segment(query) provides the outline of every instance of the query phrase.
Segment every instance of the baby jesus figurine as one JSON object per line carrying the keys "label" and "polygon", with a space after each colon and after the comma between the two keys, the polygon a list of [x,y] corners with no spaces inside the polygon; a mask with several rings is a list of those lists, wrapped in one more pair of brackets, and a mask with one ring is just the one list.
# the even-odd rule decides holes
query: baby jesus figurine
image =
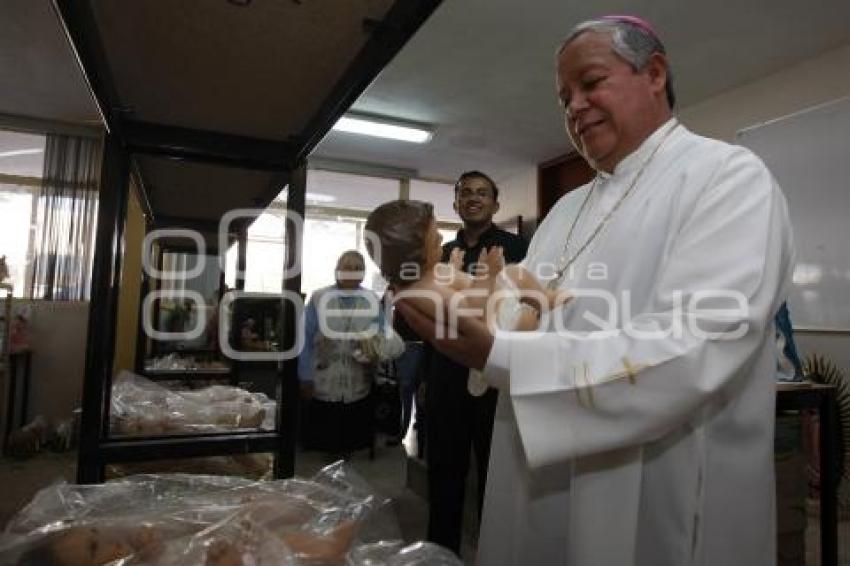
{"label": "baby jesus figurine", "polygon": [[[483,312],[483,319],[493,332],[496,328],[517,331],[529,331],[538,329],[542,313],[561,306],[573,298],[567,293],[543,288],[529,271],[517,264],[505,265],[502,248],[494,247],[481,253],[472,274],[462,271],[464,251],[457,249],[453,251],[448,263],[442,263],[442,241],[430,203],[412,200],[396,200],[381,205],[368,216],[366,224],[368,252],[393,290],[418,310],[433,319],[443,316],[449,306],[456,312]],[[474,371],[470,378],[470,393],[483,394],[487,385],[476,381],[479,377]]]}

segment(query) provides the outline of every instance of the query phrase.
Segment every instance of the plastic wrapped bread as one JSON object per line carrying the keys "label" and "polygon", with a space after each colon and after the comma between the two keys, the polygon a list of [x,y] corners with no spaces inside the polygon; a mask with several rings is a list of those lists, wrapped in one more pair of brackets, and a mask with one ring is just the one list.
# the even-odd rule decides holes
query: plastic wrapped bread
{"label": "plastic wrapped bread", "polygon": [[351,550],[346,561],[346,566],[459,566],[463,564],[454,553],[436,544],[425,542],[419,542],[405,546],[402,541],[382,541],[375,543],[362,545]]}
{"label": "plastic wrapped bread", "polygon": [[136,435],[151,435],[226,431],[241,428],[257,428],[264,424],[269,404],[273,405],[265,395],[230,386],[213,386],[191,391],[175,391],[127,371],[122,371],[113,383],[111,399],[111,425],[113,434]]}
{"label": "plastic wrapped bread", "polygon": [[253,480],[272,479],[274,459],[272,454],[264,453],[247,453],[222,456],[210,456],[204,457],[159,459],[140,462],[128,462],[116,463],[107,465],[107,478],[115,479],[142,474],[190,474],[236,476]]}
{"label": "plastic wrapped bread", "polygon": [[264,482],[254,482],[238,478],[188,475],[137,476],[99,485],[83,486],[60,483],[40,491],[30,504],[13,518],[0,538],[0,564],[40,565],[159,564],[304,564],[314,566],[344,564],[352,548],[398,537],[397,524],[387,516],[389,502],[363,487],[367,484],[340,463],[333,464],[309,480],[296,479]]}
{"label": "plastic wrapped bread", "polygon": [[205,529],[190,535],[171,539],[162,544],[156,553],[135,553],[122,559],[120,563],[127,566],[181,565],[194,564],[209,566],[287,566],[298,564],[298,560],[284,543],[270,531],[248,518],[236,513]]}

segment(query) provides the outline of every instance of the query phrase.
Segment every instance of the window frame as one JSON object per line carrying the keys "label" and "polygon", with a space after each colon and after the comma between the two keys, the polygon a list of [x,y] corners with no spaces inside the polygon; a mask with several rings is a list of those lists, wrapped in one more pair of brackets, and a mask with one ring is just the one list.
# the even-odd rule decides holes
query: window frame
{"label": "window frame", "polygon": [[[329,206],[317,204],[307,204],[305,208],[305,214],[304,221],[311,220],[323,220],[332,221],[337,218],[356,221],[356,241],[355,246],[359,249],[363,248],[362,235],[363,227],[370,211],[358,208],[351,208],[344,206]],[[394,181],[398,184],[395,199],[410,200],[410,185],[413,180],[429,183],[442,183],[448,185],[453,183],[443,180],[406,176],[397,176],[348,171],[318,167],[309,170],[361,177],[368,177]],[[266,210],[273,209],[280,211],[286,210],[286,192],[289,187],[285,187],[277,198],[275,198]],[[455,222],[437,219],[437,226],[440,230],[456,232],[462,227],[462,223],[459,219]],[[264,243],[277,243],[284,244],[284,239],[279,240],[263,236],[254,239],[248,236],[248,245],[254,240]],[[302,291],[309,296],[315,289],[305,289],[302,282]],[[251,267],[250,261],[246,266],[246,274],[245,278],[247,281],[247,272]],[[308,173],[308,191],[310,186]]]}

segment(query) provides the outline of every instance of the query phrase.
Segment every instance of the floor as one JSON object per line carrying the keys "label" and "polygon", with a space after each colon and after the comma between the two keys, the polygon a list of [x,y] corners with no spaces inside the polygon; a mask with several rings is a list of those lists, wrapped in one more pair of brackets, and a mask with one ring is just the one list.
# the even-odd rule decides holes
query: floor
{"label": "floor", "polygon": [[76,475],[76,452],[57,453],[45,452],[26,459],[0,458],[0,485],[5,486],[3,497],[0,497],[0,526],[4,527],[7,522],[15,513],[26,505],[37,491],[58,481],[73,481]]}

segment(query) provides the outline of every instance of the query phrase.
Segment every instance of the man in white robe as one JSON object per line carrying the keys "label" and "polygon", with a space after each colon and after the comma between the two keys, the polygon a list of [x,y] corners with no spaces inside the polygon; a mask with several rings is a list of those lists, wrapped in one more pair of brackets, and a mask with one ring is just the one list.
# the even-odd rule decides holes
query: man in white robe
{"label": "man in white robe", "polygon": [[577,295],[567,307],[544,316],[545,333],[490,332],[476,318],[458,318],[459,336],[440,337],[435,324],[401,301],[399,307],[412,327],[447,355],[468,366],[484,369],[485,379],[504,392],[497,410],[478,556],[480,565],[532,564],[678,566],[775,564],[773,445],[775,348],[773,318],[786,296],[794,259],[786,202],[767,168],[748,150],[694,135],[672,117],[673,98],[663,46],[647,23],[632,17],[611,17],[580,24],[569,37],[558,57],[558,89],[566,111],[566,126],[577,148],[599,172],[595,181],[561,198],[535,233],[524,266],[542,281]]}

